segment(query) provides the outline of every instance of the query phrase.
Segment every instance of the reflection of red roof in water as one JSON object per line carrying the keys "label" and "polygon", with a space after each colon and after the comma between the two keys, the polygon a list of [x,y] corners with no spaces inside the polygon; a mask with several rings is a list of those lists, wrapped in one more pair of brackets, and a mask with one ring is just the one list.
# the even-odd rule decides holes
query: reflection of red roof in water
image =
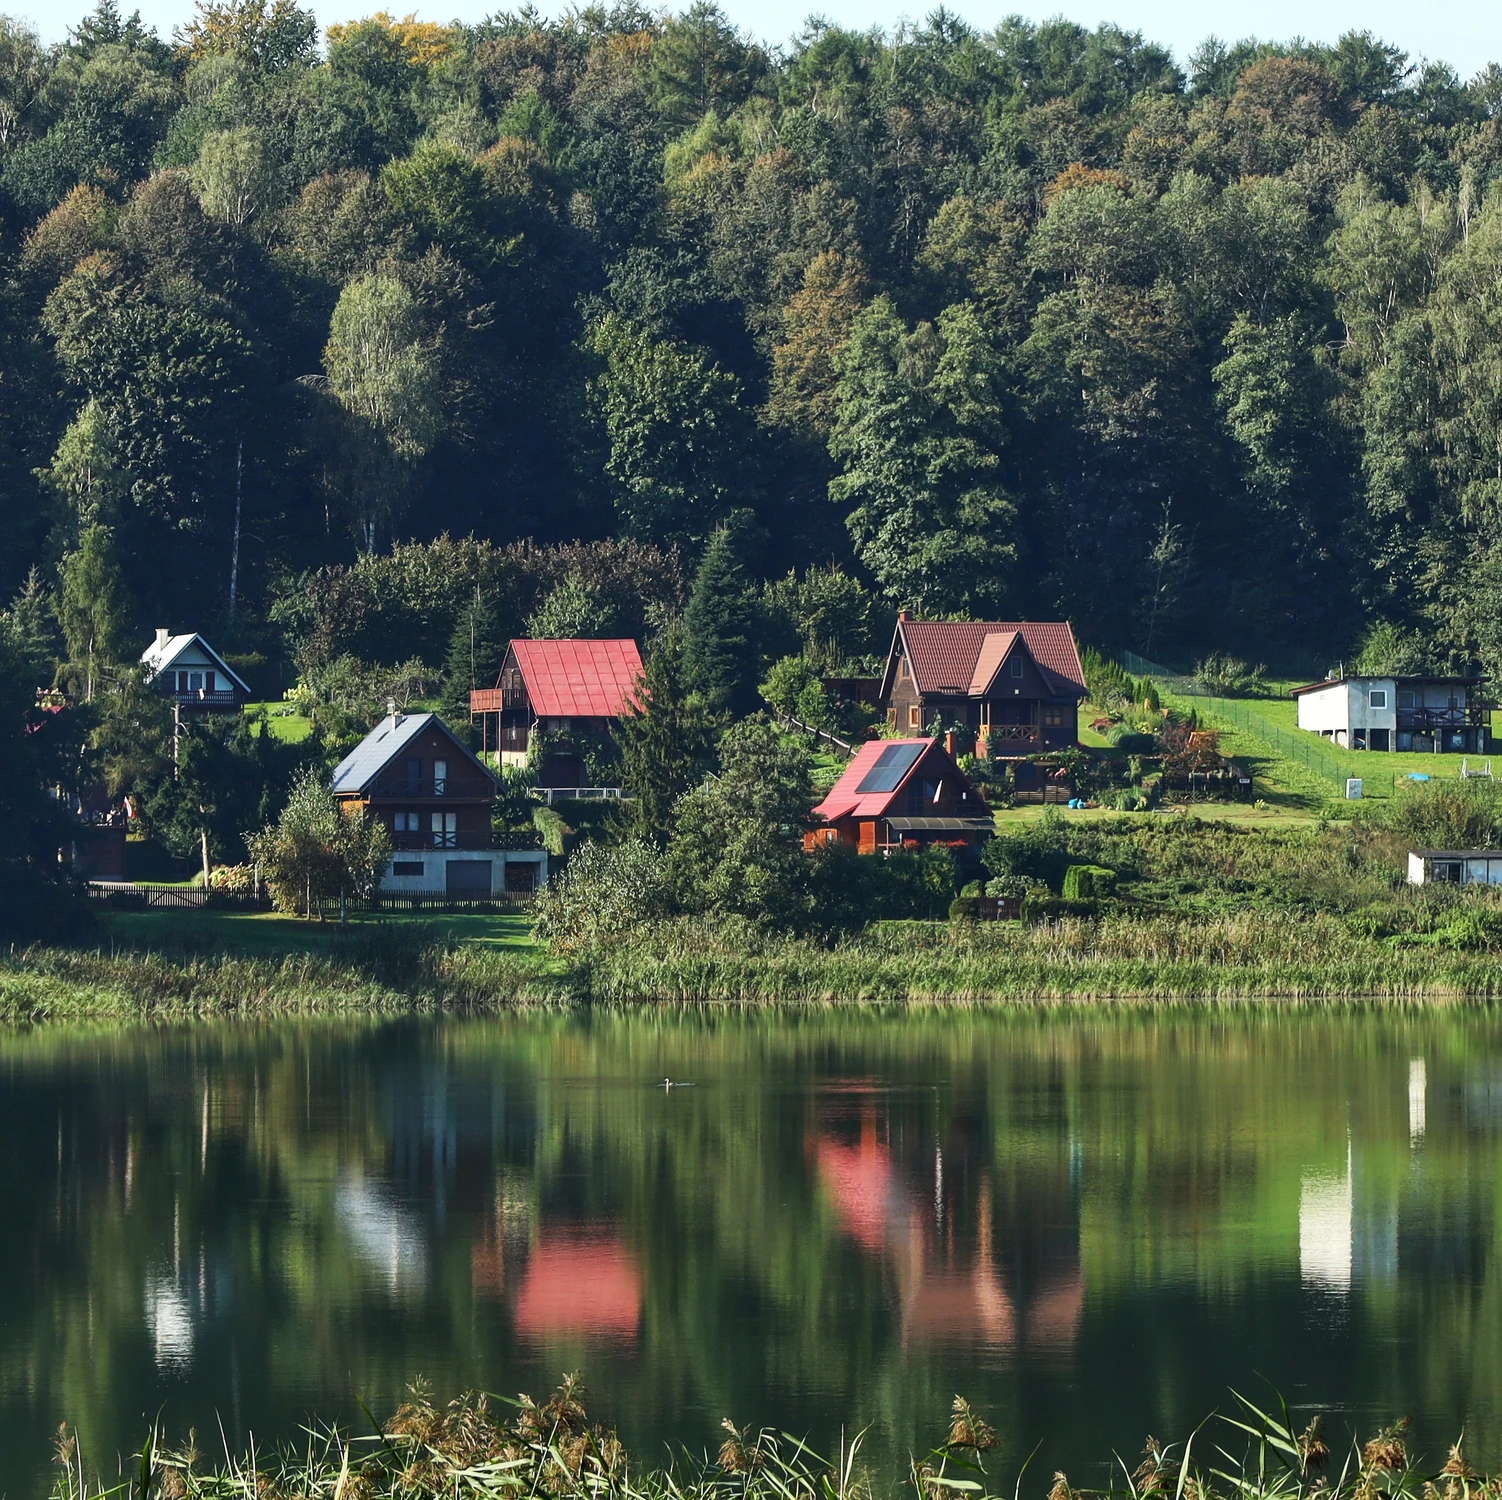
{"label": "reflection of red roof in water", "polygon": [[903,1338],[943,1344],[981,1342],[997,1345],[1012,1345],[1017,1330],[1013,1306],[992,1267],[980,1264],[969,1271],[930,1269],[923,1272],[906,1301],[903,1310]]}
{"label": "reflection of red roof in water", "polygon": [[850,1147],[822,1135],[816,1143],[816,1158],[819,1170],[832,1194],[837,1213],[845,1229],[866,1249],[877,1252],[883,1248],[887,1237],[887,1219],[891,1182],[891,1163],[889,1153],[876,1140],[874,1125],[871,1121],[869,1129],[863,1128],[860,1146]]}
{"label": "reflection of red roof in water", "polygon": [[642,1297],[642,1279],[636,1264],[617,1234],[607,1230],[545,1237],[530,1255],[515,1307],[514,1327],[521,1336],[537,1339],[566,1334],[614,1340],[634,1338],[638,1329]]}

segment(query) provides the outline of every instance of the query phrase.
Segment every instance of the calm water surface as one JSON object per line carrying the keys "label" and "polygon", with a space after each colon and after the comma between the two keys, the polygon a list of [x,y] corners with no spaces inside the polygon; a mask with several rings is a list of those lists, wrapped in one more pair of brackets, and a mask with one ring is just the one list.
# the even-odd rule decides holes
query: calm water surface
{"label": "calm water surface", "polygon": [[1502,1264],[1495,1238],[1502,1183],[1502,1021],[1490,1013],[1308,1015],[1246,1012],[1131,1015],[463,1020],[13,1034],[1,1038],[0,1489],[13,1498],[46,1490],[49,1432],[65,1419],[79,1427],[87,1460],[112,1466],[160,1408],[168,1427],[241,1443],[289,1436],[313,1413],[362,1427],[356,1396],[385,1413],[417,1374],[445,1395],[469,1386],[537,1393],[566,1369],[584,1369],[594,1405],[639,1450],[712,1445],[720,1417],[775,1424],[832,1446],[842,1426],[870,1426],[873,1455],[901,1455],[938,1437],[952,1393],[963,1392],[996,1422],[1006,1469],[1043,1440],[1023,1493],[1063,1465],[1077,1481],[1102,1481],[1112,1450],[1134,1454],[1146,1433],[1179,1437],[1236,1389],[1332,1412],[1336,1429],[1407,1413],[1431,1456],[1464,1428],[1475,1459],[1502,1465]]}

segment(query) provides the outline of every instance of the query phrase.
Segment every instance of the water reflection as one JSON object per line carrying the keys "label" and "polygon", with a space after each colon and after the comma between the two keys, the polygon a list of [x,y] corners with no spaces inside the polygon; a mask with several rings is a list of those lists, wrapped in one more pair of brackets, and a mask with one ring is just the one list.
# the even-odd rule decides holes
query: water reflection
{"label": "water reflection", "polygon": [[1422,1445],[1439,1453],[1462,1426],[1478,1459],[1502,1464],[1502,1279],[1494,1249],[1502,1169],[1502,1025],[1488,1013],[1317,1016],[1254,1011],[1163,1015],[1045,1014],[448,1021],[13,1035],[0,1041],[1,1174],[10,1211],[0,1221],[0,1488],[17,1494],[40,1486],[48,1434],[64,1417],[79,1424],[87,1456],[129,1451],[150,1415],[243,1441],[292,1433],[312,1412],[360,1425],[357,1399],[388,1409],[418,1374],[440,1389],[536,1390],[577,1366],[633,1445],[708,1444],[721,1416],[771,1422],[831,1444],[842,1426],[871,1426],[870,1453],[897,1456],[934,1437],[956,1390],[992,1415],[1013,1464],[1042,1439],[1038,1473],[1066,1464],[1079,1478],[1152,1433],[1182,1433],[1233,1387],[1271,1381],[1290,1399],[1359,1422],[1411,1413]]}

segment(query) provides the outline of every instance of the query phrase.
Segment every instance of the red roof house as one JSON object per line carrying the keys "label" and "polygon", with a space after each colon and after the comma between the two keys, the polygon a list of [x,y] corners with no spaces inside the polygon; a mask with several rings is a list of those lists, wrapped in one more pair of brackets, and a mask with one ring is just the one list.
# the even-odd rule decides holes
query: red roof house
{"label": "red roof house", "polygon": [[873,740],[863,745],[822,802],[812,810],[818,826],[805,835],[805,847],[811,850],[819,844],[841,842],[854,845],[861,853],[876,853],[937,842],[968,846],[977,845],[993,832],[993,820],[982,798],[938,738]]}
{"label": "red roof house", "polygon": [[1078,702],[1088,695],[1073,631],[1067,622],[925,622],[911,620],[905,611],[899,615],[880,692],[891,726],[905,732],[921,731],[940,719],[946,727],[962,724],[975,731],[978,745],[990,742],[1000,754],[1026,755],[1076,744]]}
{"label": "red roof house", "polygon": [[538,785],[545,788],[580,788],[586,785],[583,744],[588,737],[602,737],[631,705],[644,666],[635,640],[516,640],[511,641],[495,687],[471,693],[471,719],[480,725],[483,751],[498,751],[501,765],[526,766],[534,733],[556,736],[538,771]]}

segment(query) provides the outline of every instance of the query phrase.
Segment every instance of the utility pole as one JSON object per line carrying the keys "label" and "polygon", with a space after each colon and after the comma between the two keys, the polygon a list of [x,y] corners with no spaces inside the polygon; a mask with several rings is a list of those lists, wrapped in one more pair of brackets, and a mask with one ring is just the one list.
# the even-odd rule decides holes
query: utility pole
{"label": "utility pole", "polygon": [[239,552],[240,548],[243,481],[243,439],[237,443],[234,520],[228,606],[229,618],[233,620],[236,613]]}

